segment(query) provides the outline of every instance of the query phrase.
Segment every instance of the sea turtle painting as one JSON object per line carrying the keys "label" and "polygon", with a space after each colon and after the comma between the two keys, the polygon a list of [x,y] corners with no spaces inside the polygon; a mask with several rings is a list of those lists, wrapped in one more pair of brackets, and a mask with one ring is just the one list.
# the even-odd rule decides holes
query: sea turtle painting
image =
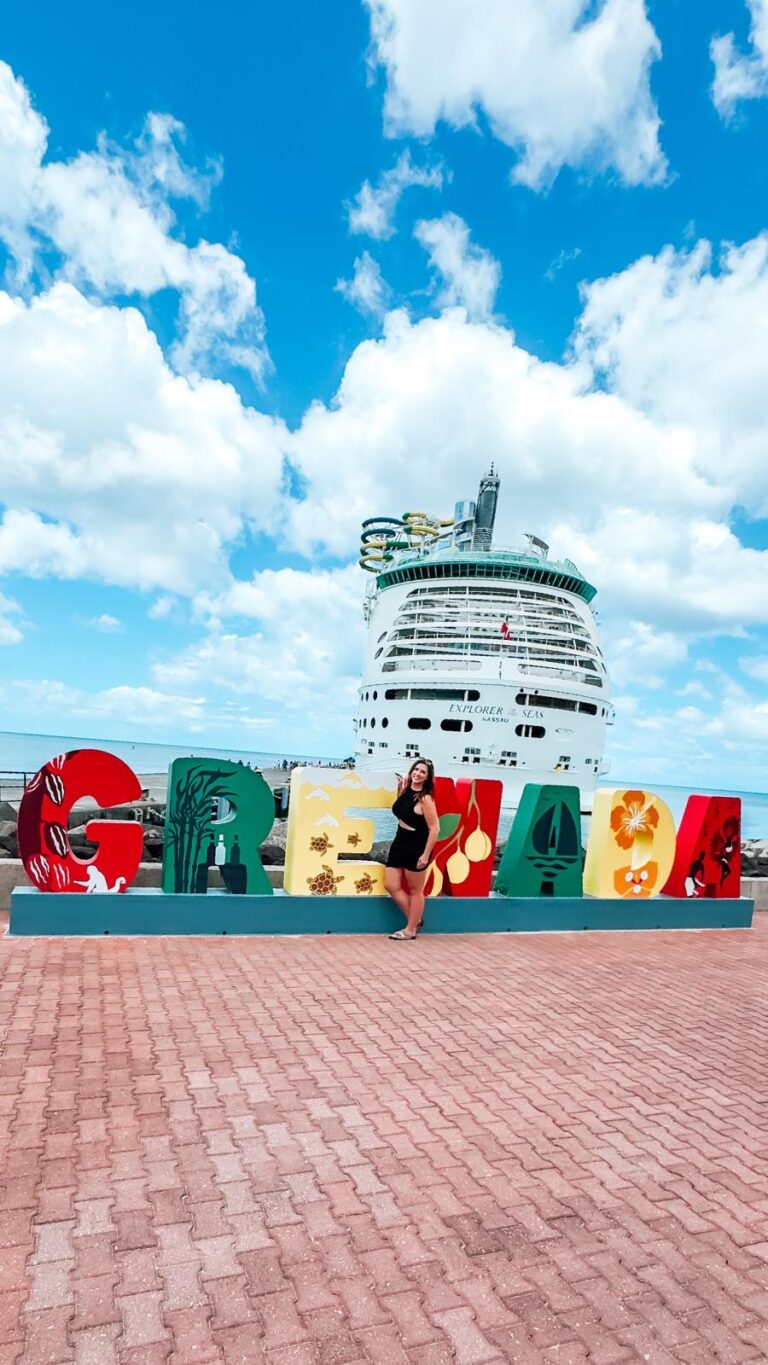
{"label": "sea turtle painting", "polygon": [[319,895],[335,895],[337,885],[344,880],[343,875],[334,876],[332,868],[324,864],[322,871],[314,876],[307,878],[307,884],[312,894]]}

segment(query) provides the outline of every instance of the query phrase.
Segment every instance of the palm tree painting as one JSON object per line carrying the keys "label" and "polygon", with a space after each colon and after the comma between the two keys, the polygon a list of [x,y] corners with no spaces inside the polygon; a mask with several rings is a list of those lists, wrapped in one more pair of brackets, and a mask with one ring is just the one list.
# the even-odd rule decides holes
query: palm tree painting
{"label": "palm tree painting", "polygon": [[[163,866],[163,891],[173,893],[205,893],[208,888],[208,868],[217,867],[224,888],[234,893],[271,894],[272,889],[261,864],[258,849],[268,834],[274,819],[274,798],[262,775],[243,765],[227,761],[189,758],[173,760],[169,774],[169,800],[166,818]],[[234,808],[234,812],[220,821],[215,818],[217,803],[224,799]]]}

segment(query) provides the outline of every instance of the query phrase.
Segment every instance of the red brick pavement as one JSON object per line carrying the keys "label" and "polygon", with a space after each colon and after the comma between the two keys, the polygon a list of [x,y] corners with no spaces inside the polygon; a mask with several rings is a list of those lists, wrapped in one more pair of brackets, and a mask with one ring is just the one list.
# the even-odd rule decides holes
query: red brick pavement
{"label": "red brick pavement", "polygon": [[0,1132],[0,1362],[142,1365],[256,1361],[261,1365],[458,1365],[748,1361],[768,1359],[768,1051],[767,916],[749,933],[426,938],[413,945],[358,938],[0,941]]}

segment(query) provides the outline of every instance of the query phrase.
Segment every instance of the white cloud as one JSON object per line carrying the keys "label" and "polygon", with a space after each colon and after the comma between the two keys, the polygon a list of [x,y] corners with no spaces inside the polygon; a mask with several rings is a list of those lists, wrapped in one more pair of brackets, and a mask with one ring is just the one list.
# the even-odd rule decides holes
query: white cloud
{"label": "white cloud", "polygon": [[628,684],[654,688],[661,685],[663,674],[671,667],[678,666],[686,661],[688,654],[688,642],[677,633],[658,630],[645,622],[617,619],[603,635],[603,648],[610,655],[612,684],[620,688]]}
{"label": "white cloud", "polygon": [[552,542],[564,552],[569,544],[571,556],[587,576],[600,585],[600,603],[613,611],[645,616],[656,628],[665,632],[671,629],[706,636],[713,633],[739,635],[747,625],[768,625],[768,552],[744,547],[725,522],[692,516],[688,522],[682,509],[671,506],[648,511],[642,506],[613,509],[607,497],[593,531],[578,525],[575,516],[552,530]]}
{"label": "white cloud", "polygon": [[713,711],[697,705],[674,706],[651,714],[643,707],[617,725],[612,740],[614,755],[613,771],[618,775],[646,781],[673,782],[692,791],[712,789],[765,791],[768,776],[768,700],[752,697],[732,683],[725,690]]}
{"label": "white cloud", "polygon": [[339,735],[346,735],[347,746],[351,746],[351,719],[356,699],[364,641],[362,610],[364,575],[354,564],[339,570],[262,570],[247,582],[234,582],[220,594],[200,594],[196,600],[196,611],[206,623],[206,633],[200,641],[153,667],[153,676],[159,687],[183,691],[214,688],[224,694],[232,694],[259,715],[262,725],[278,724],[283,746],[307,749],[307,733],[315,735],[315,744],[333,749]]}
{"label": "white cloud", "polygon": [[152,620],[158,620],[167,618],[171,613],[175,604],[175,599],[169,595],[160,595],[149,607],[147,614]]}
{"label": "white cloud", "polygon": [[695,438],[697,468],[720,485],[729,502],[742,501],[755,516],[768,515],[768,462],[764,459],[768,406],[765,357],[768,352],[768,232],[739,246],[727,245],[716,260],[709,242],[699,242],[688,252],[666,247],[655,257],[644,257],[616,275],[590,284],[584,291],[584,309],[575,333],[575,351],[596,377],[635,408],[645,412],[657,423],[683,425]]}
{"label": "white cloud", "polygon": [[634,508],[641,500],[648,512],[671,517],[674,531],[681,518],[719,516],[729,505],[727,493],[695,468],[695,443],[685,430],[656,424],[612,394],[590,391],[585,367],[541,362],[516,344],[512,333],[501,324],[472,322],[461,308],[414,324],[403,311],[387,315],[382,339],[364,341],[353,351],[331,405],[313,404],[290,442],[291,453],[306,483],[307,498],[289,508],[291,542],[307,551],[318,544],[339,555],[352,553],[361,519],[402,506],[404,488],[413,507],[434,507],[437,487],[444,489],[449,512],[454,496],[470,496],[492,457],[500,466],[503,482],[499,524],[501,537],[517,537],[527,530],[555,533],[567,508],[570,521],[586,535],[610,521],[615,509]]}
{"label": "white cloud", "polygon": [[364,315],[380,318],[385,313],[390,295],[389,288],[384,280],[378,263],[366,251],[355,259],[353,276],[351,280],[338,279],[335,289]]}
{"label": "white cloud", "polygon": [[519,153],[512,178],[537,189],[550,183],[564,165],[598,171],[615,169],[626,184],[658,183],[667,169],[658,141],[659,119],[650,88],[650,67],[661,51],[643,0],[607,0],[597,8],[584,0],[463,0],[365,0],[370,11],[373,58],[386,69],[385,124],[390,135],[430,136],[441,119],[456,127],[477,126],[479,113],[486,117],[495,136]]}
{"label": "white cloud", "polygon": [[681,688],[676,690],[675,695],[683,698],[696,696],[702,700],[711,700],[712,694],[699,680],[691,679]]}
{"label": "white cloud", "polygon": [[491,316],[501,276],[501,267],[490,252],[471,243],[468,225],[456,213],[447,213],[438,219],[418,221],[414,230],[415,237],[428,253],[430,264],[442,279],[443,283],[437,294],[437,302],[440,307],[462,306],[470,318],[483,320]]}
{"label": "white cloud", "polygon": [[350,607],[361,607],[365,581],[364,576],[354,564],[340,569],[313,569],[305,571],[291,568],[260,570],[249,580],[232,581],[221,594],[198,594],[195,605],[199,614],[214,619],[251,618],[279,631],[284,628],[305,633],[307,637],[329,645],[337,655],[342,650],[346,656],[345,633],[349,626]]}
{"label": "white cloud", "polygon": [[406,188],[415,186],[440,189],[443,184],[443,170],[440,165],[424,169],[413,165],[410,152],[406,149],[400,156],[395,166],[383,173],[377,186],[373,187],[368,180],[364,182],[354,201],[347,205],[350,232],[367,235],[378,240],[389,238],[395,233],[394,216],[401,197]]}
{"label": "white cloud", "polygon": [[748,53],[739,52],[733,33],[713,37],[710,46],[710,53],[715,69],[712,91],[713,100],[718,110],[725,119],[731,118],[740,101],[768,96],[768,0],[746,0],[751,19]]}
{"label": "white cloud", "polygon": [[19,644],[23,638],[23,633],[16,621],[8,618],[17,617],[21,611],[19,604],[13,599],[4,594],[0,593],[0,646]]}
{"label": "white cloud", "polygon": [[34,708],[44,719],[52,717],[54,725],[60,725],[63,717],[79,722],[86,719],[91,723],[105,721],[112,725],[146,728],[193,730],[201,729],[206,718],[206,697],[163,692],[149,687],[123,685],[92,692],[67,685],[56,679],[20,679],[8,680],[4,687],[6,704],[11,713],[18,707]]}
{"label": "white cloud", "polygon": [[117,718],[128,725],[137,724],[142,726],[157,727],[180,724],[200,729],[204,729],[205,715],[205,697],[164,693],[148,687],[123,685],[110,688],[82,698],[84,713]]}
{"label": "white cloud", "polygon": [[72,578],[86,576],[125,586],[183,593],[227,577],[227,549],[249,526],[258,531],[273,528],[281,491],[283,430],[280,423],[244,406],[232,386],[208,379],[184,378],[171,372],[156,340],[139,311],[89,302],[72,285],[60,283],[26,303],[0,292],[0,486],[6,511],[0,526],[0,571]]}
{"label": "white cloud", "polygon": [[759,681],[768,683],[768,656],[757,656],[755,657],[746,657],[739,660],[739,666],[743,672],[752,678]]}
{"label": "white cloud", "polygon": [[242,260],[220,245],[202,240],[191,248],[175,234],[172,199],[191,198],[202,205],[219,168],[212,167],[202,176],[183,164],[177,147],[185,132],[181,124],[167,115],[150,114],[134,149],[113,148],[102,135],[95,152],[81,152],[69,161],[44,161],[49,130],[43,118],[34,110],[27,90],[6,63],[0,62],[0,237],[16,260],[18,277],[25,280],[35,268],[39,251],[55,249],[63,258],[59,273],[79,286],[94,290],[106,298],[128,294],[149,297],[165,289],[177,290],[180,299],[179,338],[172,352],[176,366],[187,371],[205,370],[216,361],[241,365],[258,379],[266,363],[263,316],[256,303],[256,290]]}
{"label": "white cloud", "polygon": [[544,273],[544,277],[551,283],[555,280],[559,272],[569,264],[577,259],[582,253],[582,247],[575,247],[570,249],[562,248],[558,254],[552,261]]}
{"label": "white cloud", "polygon": [[108,613],[102,613],[86,621],[85,624],[100,633],[107,634],[125,633],[125,625],[116,617]]}

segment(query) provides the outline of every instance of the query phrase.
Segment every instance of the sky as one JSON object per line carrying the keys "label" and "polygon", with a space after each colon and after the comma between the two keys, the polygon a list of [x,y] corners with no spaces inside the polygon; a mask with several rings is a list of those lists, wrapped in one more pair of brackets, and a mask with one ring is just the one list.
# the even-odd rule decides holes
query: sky
{"label": "sky", "polygon": [[0,24],[0,640],[4,729],[344,756],[351,752],[364,640],[357,549],[361,519],[419,507],[446,516],[494,460],[502,479],[497,539],[511,545],[534,531],[592,581],[617,712],[606,749],[617,780],[768,790],[768,0],[351,0],[209,5],[138,0],[127,10],[44,3],[7,9]]}

